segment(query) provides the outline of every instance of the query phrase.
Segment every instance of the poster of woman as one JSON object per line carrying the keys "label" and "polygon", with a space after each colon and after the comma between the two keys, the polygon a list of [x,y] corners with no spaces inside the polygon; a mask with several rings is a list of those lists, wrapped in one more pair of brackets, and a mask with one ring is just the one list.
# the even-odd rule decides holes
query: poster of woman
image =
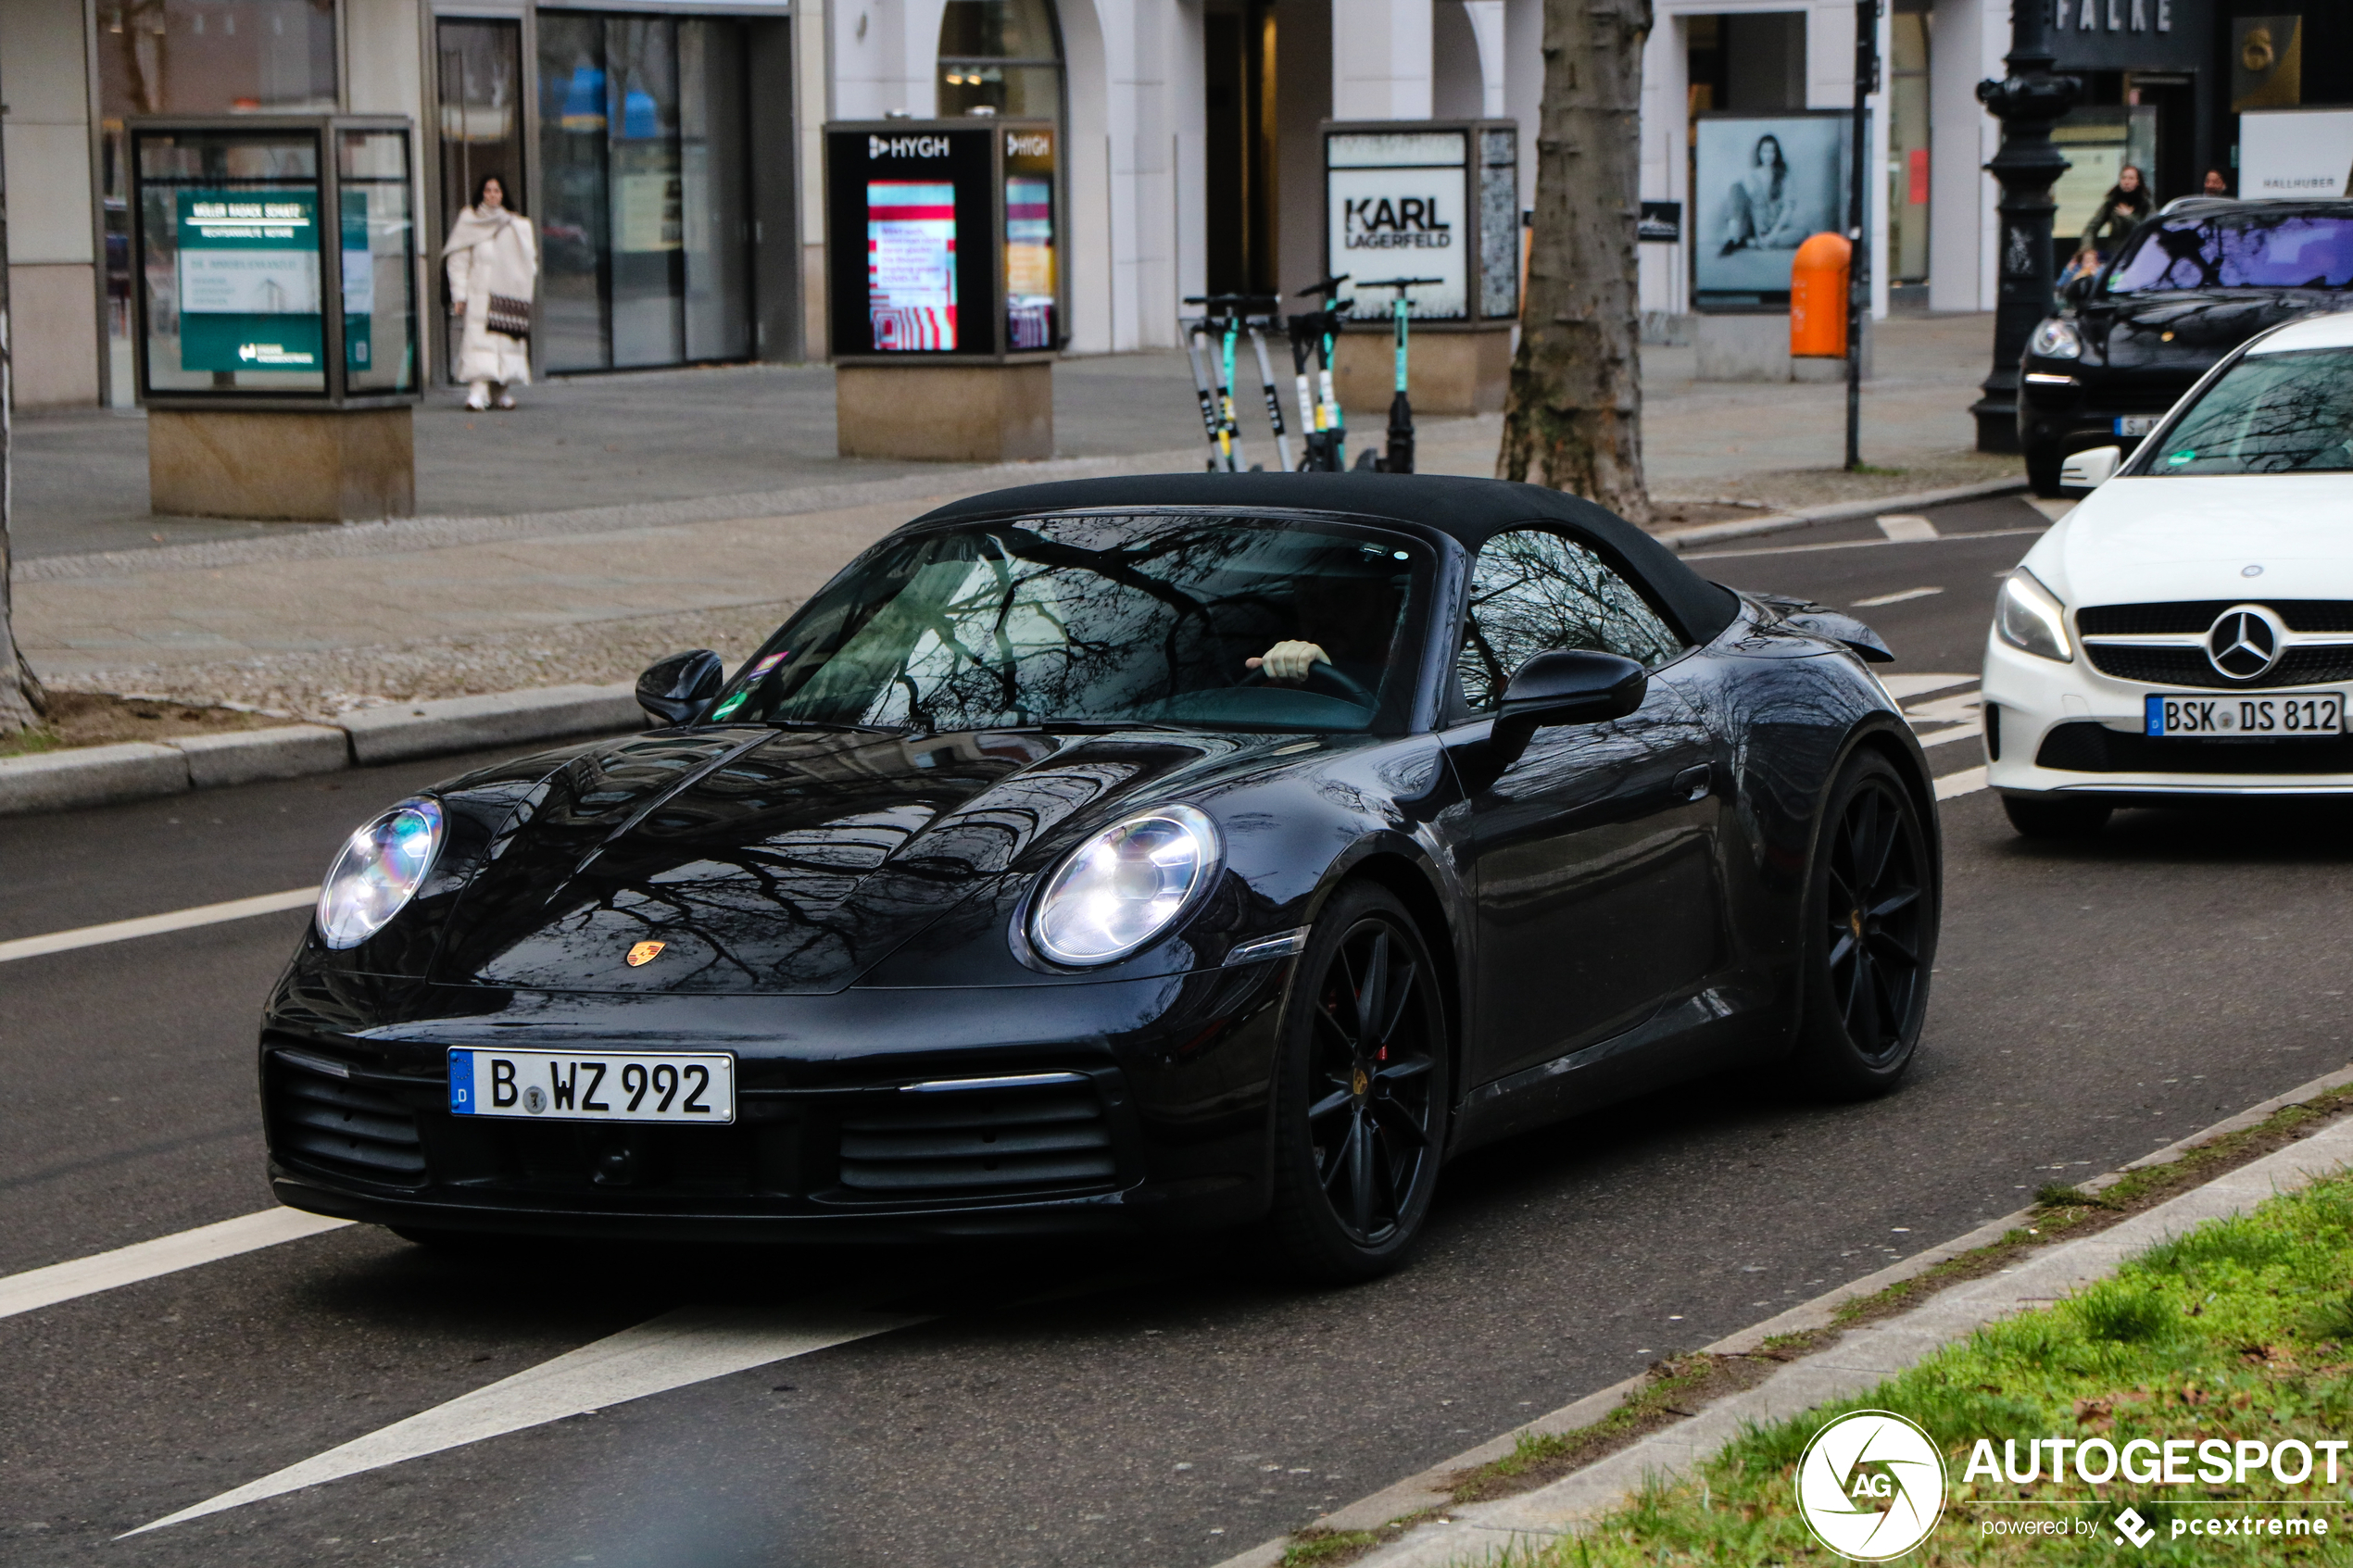
{"label": "poster of woman", "polygon": [[1835,112],[1769,116],[1705,116],[1698,120],[1694,162],[1693,287],[1695,303],[1702,309],[1780,308],[1788,305],[1792,267],[1797,247],[1813,233],[1841,229],[1847,179],[1847,118]]}

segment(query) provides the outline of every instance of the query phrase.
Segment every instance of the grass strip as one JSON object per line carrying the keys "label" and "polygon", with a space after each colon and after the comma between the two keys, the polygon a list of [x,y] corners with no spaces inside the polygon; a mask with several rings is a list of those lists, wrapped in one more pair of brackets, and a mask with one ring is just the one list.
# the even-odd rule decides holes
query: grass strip
{"label": "grass strip", "polygon": [[[2004,1565],[2050,1561],[2051,1537],[1987,1533],[1991,1521],[2068,1520],[2070,1562],[2186,1564],[2353,1561],[2353,1466],[2340,1466],[2334,1485],[2319,1462],[2304,1483],[2283,1483],[2268,1472],[2183,1486],[2047,1479],[2023,1484],[1966,1473],[1977,1441],[2057,1437],[2165,1441],[2314,1441],[2353,1435],[2353,1180],[2341,1175],[2158,1245],[2070,1298],[1985,1327],[1864,1395],[1744,1434],[1688,1478],[1647,1489],[1583,1535],[1513,1559],[1527,1568],[1630,1568],[1636,1564],[1834,1562],[1795,1512],[1793,1475],[1805,1446],[1828,1419],[1852,1409],[1888,1409],[1919,1423],[1945,1453],[1948,1480],[1944,1518],[1906,1562]],[[2174,1522],[2229,1517],[2267,1523],[2273,1517],[2327,1522],[2324,1536],[2175,1535]],[[2145,1549],[2121,1543],[2110,1521],[2129,1503],[2158,1533]]]}
{"label": "grass strip", "polygon": [[[1456,1507],[1535,1488],[1591,1464],[1720,1398],[1761,1382],[1778,1363],[1796,1359],[1833,1344],[1842,1332],[1906,1311],[1948,1286],[1994,1273],[2033,1248],[2091,1234],[2308,1135],[2353,1107],[2353,1084],[2280,1109],[2256,1123],[2202,1141],[2166,1161],[2125,1171],[2095,1190],[2053,1183],[2038,1190],[2033,1223],[2013,1228],[1994,1243],[1969,1250],[1836,1309],[1831,1327],[1771,1337],[1750,1357],[1692,1352],[1653,1362],[1649,1381],[1599,1422],[1564,1434],[1522,1433],[1510,1455],[1455,1474],[1450,1502]],[[1292,1535],[1279,1568],[1341,1568],[1443,1511],[1427,1510],[1398,1517],[1371,1531],[1333,1531],[1312,1526]]]}

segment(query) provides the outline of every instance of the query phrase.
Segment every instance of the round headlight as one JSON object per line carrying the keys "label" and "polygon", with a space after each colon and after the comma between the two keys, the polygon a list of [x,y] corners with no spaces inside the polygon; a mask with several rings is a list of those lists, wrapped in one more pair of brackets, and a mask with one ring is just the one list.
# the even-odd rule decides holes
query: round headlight
{"label": "round headlight", "polygon": [[321,889],[315,916],[320,935],[329,947],[340,949],[355,947],[384,927],[411,898],[432,865],[443,835],[444,815],[438,801],[422,796],[399,803],[352,834],[337,856]]}
{"label": "round headlight", "polygon": [[2081,358],[2083,342],[2074,322],[2059,318],[2046,318],[2038,324],[2031,337],[2028,353],[2032,356],[2055,358]]}
{"label": "round headlight", "polygon": [[1217,834],[1207,814],[1189,806],[1170,806],[1134,816],[1095,835],[1063,859],[1035,901],[1029,922],[1029,938],[1038,951],[1056,963],[1073,966],[1099,965],[1126,957],[1164,931],[1208,882],[1219,857]]}

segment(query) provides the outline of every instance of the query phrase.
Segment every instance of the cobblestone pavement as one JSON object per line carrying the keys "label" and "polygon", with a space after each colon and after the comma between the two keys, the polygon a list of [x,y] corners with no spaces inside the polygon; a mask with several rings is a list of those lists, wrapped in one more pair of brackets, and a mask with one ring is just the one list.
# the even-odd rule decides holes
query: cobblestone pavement
{"label": "cobblestone pavement", "polygon": [[[374,703],[628,677],[660,654],[699,645],[739,659],[803,596],[866,543],[937,502],[972,490],[1059,474],[1189,469],[1200,460],[1191,391],[1181,355],[1066,361],[1057,368],[1058,460],[997,468],[848,462],[831,456],[831,394],[823,369],[765,368],[615,377],[535,389],[526,412],[505,420],[430,406],[418,422],[420,520],[316,529],[137,518],[120,470],[132,469],[144,501],[144,431],[137,420],[94,414],[26,420],[27,465],[19,499],[17,631],[36,670],[62,687],[221,701],[318,718]],[[1655,495],[1799,506],[2009,476],[2016,461],[1975,455],[1967,408],[1982,373],[1990,317],[1896,319],[1880,325],[1877,378],[1865,390],[1865,475],[1842,472],[1843,387],[1696,383],[1691,349],[1646,350],[1645,458]],[[1419,452],[1426,471],[1491,473],[1502,420],[1492,417],[1425,422]],[[495,458],[478,444],[486,427],[501,433]],[[1351,423],[1369,437],[1380,421],[1363,414]]]}

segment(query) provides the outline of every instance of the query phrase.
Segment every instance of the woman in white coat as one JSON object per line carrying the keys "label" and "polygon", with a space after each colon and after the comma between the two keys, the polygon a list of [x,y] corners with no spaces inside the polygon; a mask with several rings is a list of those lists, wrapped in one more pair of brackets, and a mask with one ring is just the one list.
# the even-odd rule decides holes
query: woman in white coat
{"label": "woman in white coat", "polygon": [[479,410],[492,407],[495,387],[497,408],[509,410],[516,407],[510,388],[529,383],[528,348],[537,264],[535,239],[530,220],[506,207],[502,181],[491,174],[481,181],[472,205],[459,215],[444,250],[451,297],[462,329],[456,378],[472,383],[466,407]]}

